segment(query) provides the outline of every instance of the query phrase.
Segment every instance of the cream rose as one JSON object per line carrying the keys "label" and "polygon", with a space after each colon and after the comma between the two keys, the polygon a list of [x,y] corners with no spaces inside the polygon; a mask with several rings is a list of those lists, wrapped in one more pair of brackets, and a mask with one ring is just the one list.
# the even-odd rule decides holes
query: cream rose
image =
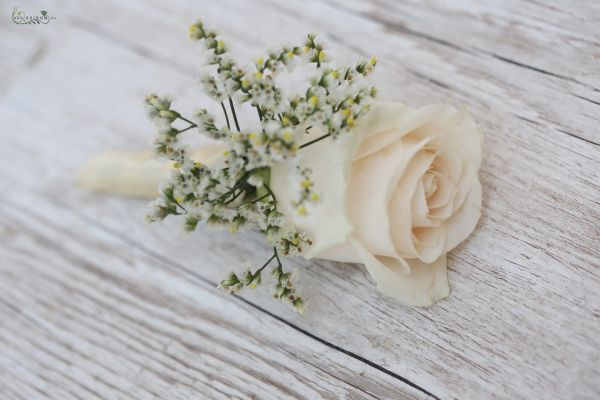
{"label": "cream rose", "polygon": [[[446,105],[435,105],[414,109],[399,103],[376,103],[348,138],[334,141],[327,139],[301,150],[301,165],[312,167],[315,186],[322,200],[305,216],[299,215],[292,207],[298,189],[289,183],[293,166],[284,163],[272,168],[271,184],[281,210],[301,230],[309,234],[314,242],[304,257],[364,264],[381,292],[398,299],[405,304],[427,306],[449,295],[446,254],[471,233],[480,217],[481,203],[481,186],[477,174],[480,167],[483,137],[472,118],[465,112]],[[316,131],[307,141],[319,135]]]}

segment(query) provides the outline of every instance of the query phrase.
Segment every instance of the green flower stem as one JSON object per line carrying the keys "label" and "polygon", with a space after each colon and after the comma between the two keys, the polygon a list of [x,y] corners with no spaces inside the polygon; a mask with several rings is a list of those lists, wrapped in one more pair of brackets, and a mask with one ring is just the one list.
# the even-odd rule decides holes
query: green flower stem
{"label": "green flower stem", "polygon": [[277,260],[278,266],[280,268],[282,268],[282,264],[280,259],[278,253],[276,246],[273,247],[274,252],[274,256]]}
{"label": "green flower stem", "polygon": [[252,204],[254,204],[268,197],[272,196],[271,193],[268,193],[264,195],[253,201],[252,200]]}
{"label": "green flower stem", "polygon": [[184,211],[184,213],[187,213],[187,209],[182,206],[177,200],[173,198],[174,203]]}
{"label": "green flower stem", "polygon": [[230,106],[233,116],[237,131],[238,131],[239,133],[240,129],[236,113],[234,106],[233,101],[231,97],[229,97],[229,102]]}
{"label": "green flower stem", "polygon": [[227,126],[229,130],[231,129],[227,111],[226,110],[224,103],[221,101],[220,103],[226,119]]}
{"label": "green flower stem", "polygon": [[332,135],[328,133],[304,144],[298,147],[301,149],[307,147],[324,139]]}
{"label": "green flower stem", "polygon": [[276,208],[276,205],[277,201],[275,196],[270,187],[265,183],[263,183],[264,186],[271,196],[272,197]]}
{"label": "green flower stem", "polygon": [[244,189],[240,189],[237,194],[236,194],[229,200],[225,203],[226,205],[231,203],[237,199],[245,190]]}
{"label": "green flower stem", "polygon": [[272,257],[260,268],[253,274],[255,275],[261,273],[272,261],[275,257],[276,259],[276,253],[274,253]]}
{"label": "green flower stem", "polygon": [[240,188],[241,186],[245,184],[251,175],[248,171],[243,176],[239,178],[232,188],[230,189],[219,198],[224,201],[228,196],[229,196],[234,194],[236,189]]}
{"label": "green flower stem", "polygon": [[189,125],[190,123],[192,128],[195,127],[199,126],[190,120],[181,116],[178,116],[178,118],[184,121],[189,123]]}
{"label": "green flower stem", "polygon": [[177,132],[177,134],[180,134],[189,130],[198,127],[195,125],[191,125],[186,128],[181,130],[179,130]]}

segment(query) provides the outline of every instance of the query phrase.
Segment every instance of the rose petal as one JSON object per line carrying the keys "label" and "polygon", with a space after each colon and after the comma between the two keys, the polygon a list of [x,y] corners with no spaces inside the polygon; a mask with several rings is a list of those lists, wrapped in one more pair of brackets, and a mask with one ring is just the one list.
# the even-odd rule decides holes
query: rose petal
{"label": "rose petal", "polygon": [[430,263],[436,260],[444,250],[446,239],[446,227],[443,225],[433,228],[416,228],[412,230],[412,237],[414,246],[419,259],[425,263]]}
{"label": "rose petal", "polygon": [[[448,176],[438,174],[436,182],[437,182],[437,191],[426,201],[430,208],[437,208],[442,207],[447,204],[451,202],[456,192],[456,188]],[[450,206],[450,212],[451,210],[451,204]]]}
{"label": "rose petal", "polygon": [[449,251],[455,247],[461,242],[468,237],[475,227],[481,215],[482,199],[482,191],[480,181],[476,174],[472,183],[472,187],[461,208],[446,222],[447,232],[447,237],[445,251]]}
{"label": "rose petal", "polygon": [[271,168],[271,179],[270,186],[276,196],[279,209],[297,229],[308,234],[313,243],[302,256],[309,259],[329,248],[346,241],[347,235],[353,231],[353,227],[347,217],[346,202],[347,178],[356,143],[360,138],[356,136],[355,140],[343,139],[333,140],[329,138],[302,149],[300,165],[304,167],[309,167],[314,171],[311,178],[320,197],[318,207],[313,207],[305,217],[301,215],[293,209],[293,202],[297,200],[299,189],[290,184],[290,178],[295,172],[295,164],[283,162],[275,165]]}
{"label": "rose petal", "polygon": [[352,245],[349,240],[329,248],[319,254],[317,258],[321,259],[333,261],[355,263],[361,263],[361,259],[356,252],[355,248]]}
{"label": "rose petal", "polygon": [[437,189],[437,184],[434,179],[435,177],[436,176],[430,173],[426,173],[423,177],[421,181],[422,185],[423,185],[425,193],[425,197],[427,198],[433,194]]}
{"label": "rose petal", "polygon": [[369,132],[366,137],[385,131],[396,128],[406,116],[414,111],[414,108],[408,106],[402,103],[396,102],[376,102],[370,106],[370,109],[368,113],[360,119],[355,128],[358,131],[363,130]]}
{"label": "rose petal", "polygon": [[462,173],[463,162],[461,158],[460,153],[452,151],[445,151],[444,153],[438,154],[434,162],[434,169],[438,170],[435,166],[439,166],[446,171],[446,176],[457,186]]}
{"label": "rose petal", "polygon": [[452,213],[456,212],[463,204],[472,187],[472,183],[474,178],[476,177],[477,171],[470,163],[466,162],[463,168],[463,173],[458,184],[456,194],[454,197]]}
{"label": "rose petal", "polygon": [[401,260],[409,265],[410,273],[406,273],[398,264],[402,261],[388,258],[375,257],[358,241],[351,236],[350,240],[359,256],[377,285],[378,290],[387,295],[396,298],[406,305],[417,306],[426,306],[431,305],[448,296],[450,290],[447,277],[447,263],[445,253],[431,264],[426,264],[416,259]]}
{"label": "rose petal", "polygon": [[388,207],[399,179],[403,178],[407,165],[412,164],[412,159],[427,142],[426,139],[419,142],[409,139],[391,143],[386,149],[355,161],[352,166],[350,182],[348,189],[348,215],[356,228],[355,236],[359,240],[376,255],[391,257],[398,257],[397,248],[393,239],[392,229],[397,225],[410,223],[410,210],[409,206],[400,210],[400,214],[392,216]]}
{"label": "rose petal", "polygon": [[[416,188],[411,200],[412,227],[428,227],[433,225],[431,221],[428,216],[429,212],[429,209],[424,188],[423,180],[420,180],[417,184]],[[392,207],[394,205],[389,205]]]}
{"label": "rose petal", "polygon": [[[367,129],[369,133],[361,145],[356,157],[358,159],[365,157],[385,148],[407,134],[412,132],[421,126],[426,125],[435,115],[439,107],[438,105],[424,107],[416,110],[405,106],[400,103],[376,103],[372,110],[368,115],[372,114],[371,119],[364,122],[366,124],[370,123],[374,124]],[[425,135],[417,138],[417,142],[429,136]]]}
{"label": "rose petal", "polygon": [[[414,258],[419,256],[413,243],[412,236],[411,200],[417,183],[426,172],[434,158],[434,153],[423,151],[419,151],[413,158],[402,174],[397,184],[393,180],[391,183],[394,187],[394,193],[388,202],[390,223],[390,230],[395,249],[397,250],[398,254],[407,258]],[[402,142],[409,141],[404,139]]]}
{"label": "rose petal", "polygon": [[460,114],[463,119],[457,125],[453,126],[449,134],[449,140],[452,140],[455,145],[455,150],[460,153],[464,154],[463,158],[469,161],[477,171],[480,167],[482,154],[483,135],[474,120],[464,109]]}
{"label": "rose petal", "polygon": [[[460,121],[463,117],[461,113],[456,110],[453,106],[446,104],[433,104],[416,110],[423,113],[424,122],[413,130],[410,134],[415,139],[434,136],[439,138],[438,140],[443,141],[448,135],[449,129]],[[441,148],[445,147],[434,143],[434,148]]]}

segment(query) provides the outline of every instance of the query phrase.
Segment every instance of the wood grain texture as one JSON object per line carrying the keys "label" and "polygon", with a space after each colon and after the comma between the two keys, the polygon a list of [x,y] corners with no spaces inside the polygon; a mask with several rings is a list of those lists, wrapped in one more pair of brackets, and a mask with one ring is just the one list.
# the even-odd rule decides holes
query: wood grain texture
{"label": "wood grain texture", "polygon": [[342,353],[298,332],[247,304],[221,293],[211,284],[131,247],[126,243],[91,226],[82,231],[82,220],[63,208],[62,204],[38,203],[39,213],[22,210],[23,200],[18,204],[2,203],[0,222],[3,245],[0,290],[0,309],[2,313],[0,362],[6,371],[0,378],[0,394],[7,394],[4,388],[15,389],[11,382],[16,379],[45,397],[63,399],[69,394],[77,398],[195,398],[202,396],[213,398],[288,398],[371,399],[383,397],[408,399],[427,398],[423,393]]}
{"label": "wood grain texture", "polygon": [[0,31],[2,31],[2,38],[0,38],[0,96],[14,82],[21,72],[34,66],[42,58],[45,53],[46,43],[43,32],[39,30],[25,29],[12,23],[11,16],[14,7],[2,6],[0,9]]}
{"label": "wood grain texture", "polygon": [[[354,396],[362,390],[379,399],[432,394],[439,398],[540,398],[591,399],[600,396],[600,285],[599,98],[597,10],[593,3],[561,7],[532,2],[365,2],[276,2],[191,2],[178,0],[167,5],[157,2],[135,3],[97,2],[80,9],[74,2],[62,26],[49,33],[43,57],[10,84],[0,100],[1,135],[7,149],[0,161],[2,199],[11,206],[2,210],[3,241],[2,258],[2,339],[11,345],[2,347],[1,367],[10,378],[7,397],[93,397],[88,388],[122,397],[159,396],[189,398],[192,389],[213,398],[225,390],[222,382],[254,382],[246,392],[234,384],[230,392],[245,399],[250,392],[259,398],[286,395],[276,383],[256,384],[256,377],[266,374],[277,382],[292,380],[297,394]],[[199,56],[186,38],[186,27],[197,15],[220,27],[246,60],[278,41],[299,42],[307,31],[318,31],[343,61],[375,53],[381,59],[375,79],[385,98],[420,105],[438,101],[464,105],[475,115],[487,137],[481,176],[484,187],[484,215],[474,235],[449,256],[452,297],[429,309],[409,309],[377,293],[363,269],[355,265],[290,260],[287,264],[301,268],[305,295],[312,300],[306,317],[299,317],[270,299],[268,292],[242,294],[245,303],[218,295],[208,288],[246,257],[258,263],[269,250],[259,235],[245,234],[236,238],[202,229],[192,236],[181,235],[175,223],[149,226],[143,222],[144,202],[89,194],[72,186],[73,173],[91,155],[110,148],[148,148],[154,130],[144,117],[140,99],[149,91],[177,94],[177,107],[189,112],[204,100],[195,84]],[[154,346],[170,339],[191,345],[176,356],[190,368],[172,371],[167,350]],[[185,316],[189,315],[196,330],[205,317],[213,335],[226,337],[225,344],[188,331]],[[237,358],[203,361],[201,349],[214,348],[215,355],[231,354],[238,346],[246,351]],[[225,307],[245,316],[241,328],[219,315]],[[268,361],[240,372],[267,343],[278,343],[259,354]],[[134,371],[152,360],[153,371],[140,373],[139,393],[129,385],[137,380]],[[14,310],[26,310],[43,327],[51,323],[58,331],[41,329]],[[288,366],[292,378],[264,365],[274,360]],[[314,368],[306,361],[323,351],[331,355]],[[217,366],[224,378],[212,381],[205,372]],[[125,321],[131,309],[144,323],[136,325]],[[355,370],[369,372],[369,379],[358,380]],[[72,342],[81,344],[82,356],[67,345]],[[114,330],[112,318],[117,318],[125,332]],[[40,237],[60,245],[49,250]],[[248,338],[234,333],[249,326]],[[198,292],[208,300],[200,301],[190,294]],[[100,346],[97,331],[110,349]],[[76,304],[64,307],[72,294]],[[48,362],[59,362],[60,368],[50,368]],[[67,344],[54,338],[68,336]],[[51,336],[50,346],[39,348]],[[254,318],[259,324],[244,325]]]}

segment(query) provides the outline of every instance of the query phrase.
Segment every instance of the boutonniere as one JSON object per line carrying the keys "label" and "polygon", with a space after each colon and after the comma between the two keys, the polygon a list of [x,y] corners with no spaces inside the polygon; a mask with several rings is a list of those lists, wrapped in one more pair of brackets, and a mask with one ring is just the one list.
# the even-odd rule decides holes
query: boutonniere
{"label": "boutonniere", "polygon": [[[230,54],[226,42],[215,32],[198,21],[190,29],[190,38],[201,45],[208,59],[201,82],[206,94],[218,104],[222,115],[213,115],[202,107],[192,115],[184,115],[173,108],[169,98],[153,94],[145,99],[148,114],[158,128],[154,151],[171,161],[171,170],[148,214],[149,221],[160,221],[168,217],[180,218],[186,230],[193,231],[202,223],[236,232],[246,229],[255,229],[263,234],[272,247],[263,264],[234,270],[225,275],[219,287],[232,293],[265,284],[267,271],[271,272],[274,296],[302,312],[305,304],[285,263],[285,257],[298,256],[364,264],[380,291],[409,305],[427,306],[449,295],[446,254],[470,234],[478,221],[481,210],[481,188],[478,177],[483,137],[468,113],[448,105],[433,105],[415,109],[400,103],[375,102],[376,90],[368,78],[378,64],[375,57],[349,66],[337,66],[314,34],[297,46],[282,46],[258,57],[251,66],[240,66]],[[214,143],[194,149],[187,146],[185,136],[199,134],[208,138]],[[255,122],[239,121],[239,109],[252,107],[255,112]],[[296,74],[307,78],[291,90],[284,91],[285,81]],[[83,178],[88,187],[96,187],[92,180]]]}

